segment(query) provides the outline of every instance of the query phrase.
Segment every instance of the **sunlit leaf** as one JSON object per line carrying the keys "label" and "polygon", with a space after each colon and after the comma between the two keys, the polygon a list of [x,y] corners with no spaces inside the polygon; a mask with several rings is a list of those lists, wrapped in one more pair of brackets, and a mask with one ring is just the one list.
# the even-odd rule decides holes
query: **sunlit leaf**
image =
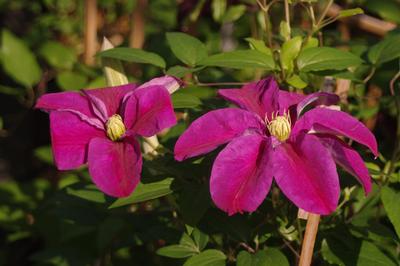
{"label": "sunlit leaf", "polygon": [[387,186],[386,186],[382,189],[381,198],[382,202],[385,209],[389,218],[389,219],[393,225],[398,236],[400,239],[400,213],[399,209],[400,203],[400,192],[398,192],[391,188]]}
{"label": "sunlit leaf", "polygon": [[213,249],[209,249],[204,251],[199,254],[194,256],[187,260],[184,264],[184,266],[224,266],[226,258],[225,254],[218,250]]}
{"label": "sunlit leaf", "polygon": [[28,88],[38,83],[41,77],[41,70],[38,64],[35,56],[29,49],[23,41],[7,30],[3,30],[1,33],[1,46],[0,51],[2,59],[1,61],[4,69],[7,74],[11,76],[14,80]]}
{"label": "sunlit leaf", "polygon": [[190,66],[195,66],[200,61],[207,57],[207,51],[205,45],[196,38],[184,33],[176,32],[166,33],[167,40],[170,47],[176,57],[184,63]]}
{"label": "sunlit leaf", "polygon": [[125,198],[121,198],[116,200],[113,204],[108,207],[110,208],[114,208],[126,205],[137,203],[154,199],[167,195],[173,192],[171,188],[171,185],[173,181],[173,178],[167,178],[160,181],[149,183],[139,183],[132,194]]}
{"label": "sunlit leaf", "polygon": [[396,35],[389,36],[384,39],[384,40],[373,46],[371,48],[368,53],[368,58],[372,64],[377,65],[379,65],[390,61],[400,57],[400,34],[396,34]]}
{"label": "sunlit leaf", "polygon": [[252,68],[257,68],[269,70],[274,70],[275,66],[272,56],[269,56],[264,53],[254,50],[239,50],[235,51],[229,52],[213,55],[207,58],[199,63],[200,65],[221,67],[241,69]]}
{"label": "sunlit leaf", "polygon": [[304,72],[316,71],[329,70],[340,70],[348,68],[348,67],[360,65],[363,61],[357,56],[349,52],[333,48],[327,47],[316,47],[314,48],[309,48],[302,51],[299,55],[297,59],[297,65],[300,70]]}
{"label": "sunlit leaf", "polygon": [[149,64],[162,68],[166,68],[166,64],[163,58],[156,54],[139,49],[122,47],[117,48],[109,49],[110,50],[103,51],[97,54],[99,57],[110,58],[116,59],[128,62],[138,63]]}
{"label": "sunlit leaf", "polygon": [[76,61],[77,61],[77,57],[74,51],[70,48],[65,46],[60,43],[52,41],[49,41],[44,44],[41,48],[39,52],[46,60],[50,65],[56,68],[67,69],[71,69]]}

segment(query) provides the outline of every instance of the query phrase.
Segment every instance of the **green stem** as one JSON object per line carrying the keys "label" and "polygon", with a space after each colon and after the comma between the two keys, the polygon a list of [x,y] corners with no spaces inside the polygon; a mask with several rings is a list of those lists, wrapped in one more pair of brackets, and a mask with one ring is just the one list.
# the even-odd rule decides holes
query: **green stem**
{"label": "green stem", "polygon": [[319,27],[327,14],[327,13],[329,9],[333,3],[333,0],[329,0],[328,4],[327,4],[322,13],[319,19],[318,20],[317,24],[316,25],[318,29]]}

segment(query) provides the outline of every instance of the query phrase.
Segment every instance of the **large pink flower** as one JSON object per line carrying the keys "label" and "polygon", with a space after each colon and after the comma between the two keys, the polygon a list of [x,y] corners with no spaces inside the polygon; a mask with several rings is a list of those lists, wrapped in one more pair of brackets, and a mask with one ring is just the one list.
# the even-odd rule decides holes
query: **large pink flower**
{"label": "large pink flower", "polygon": [[231,215],[243,211],[254,212],[265,198],[274,179],[282,191],[295,205],[309,212],[327,215],[336,209],[340,192],[339,180],[335,162],[357,178],[367,194],[371,189],[371,179],[360,155],[337,136],[344,136],[365,145],[377,156],[377,144],[374,136],[362,123],[346,113],[322,107],[336,103],[338,99],[337,95],[326,93],[314,93],[307,96],[279,90],[278,85],[271,77],[258,82],[249,84],[240,89],[223,89],[218,91],[221,96],[239,106],[240,108],[228,108],[211,111],[193,122],[177,141],[175,148],[175,158],[180,161],[184,159],[209,152],[222,144],[229,143],[218,155],[213,165],[210,181],[211,196],[217,206]]}
{"label": "large pink flower", "polygon": [[154,79],[138,87],[133,84],[107,88],[87,90],[80,92],[66,92],[46,94],[39,98],[35,108],[50,112],[50,124],[53,154],[56,166],[61,170],[67,170],[76,168],[88,162],[89,171],[94,183],[106,194],[116,197],[129,196],[139,182],[142,165],[142,159],[140,147],[137,140],[138,136],[150,137],[165,128],[170,127],[176,124],[176,120],[169,93],[178,88],[179,84],[174,78],[166,76]]}

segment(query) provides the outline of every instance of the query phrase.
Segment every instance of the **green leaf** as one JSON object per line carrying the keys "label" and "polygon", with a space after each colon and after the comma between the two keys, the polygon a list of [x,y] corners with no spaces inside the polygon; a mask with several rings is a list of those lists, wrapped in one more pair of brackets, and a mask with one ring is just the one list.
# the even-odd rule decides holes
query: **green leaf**
{"label": "green leaf", "polygon": [[212,0],[212,4],[211,6],[213,19],[218,22],[222,20],[222,18],[226,11],[227,4],[227,0]]}
{"label": "green leaf", "polygon": [[178,109],[181,108],[195,108],[201,105],[202,104],[201,100],[197,97],[193,95],[185,93],[181,93],[177,92],[179,93],[175,93],[171,96],[174,108]]}
{"label": "green leaf", "polygon": [[102,58],[111,58],[129,62],[137,63],[150,64],[161,68],[165,68],[166,64],[163,58],[156,54],[139,49],[122,47],[118,47],[120,48],[115,48],[100,52],[96,55]]}
{"label": "green leaf", "polygon": [[304,89],[308,84],[301,79],[298,75],[294,75],[292,76],[286,80],[288,84],[296,88],[300,89]]}
{"label": "green leaf", "polygon": [[84,88],[87,84],[87,77],[81,74],[74,72],[66,71],[58,74],[56,78],[57,84],[64,90],[79,90]]}
{"label": "green leaf", "polygon": [[190,66],[196,66],[198,62],[206,58],[207,56],[207,51],[205,46],[202,42],[195,38],[187,34],[179,32],[172,32],[166,34],[167,41],[172,51],[177,58],[184,63]]}
{"label": "green leaf", "polygon": [[222,19],[222,20],[224,23],[233,22],[237,20],[244,14],[246,10],[246,6],[244,5],[233,5],[235,6],[230,6],[224,15]]}
{"label": "green leaf", "polygon": [[297,57],[298,56],[301,49],[302,43],[302,37],[298,36],[297,36],[283,43],[281,51],[281,60],[283,68],[291,73],[293,71],[294,65],[294,61]]}
{"label": "green leaf", "polygon": [[382,189],[381,198],[382,202],[388,216],[390,220],[394,227],[398,237],[400,238],[400,213],[399,209],[400,203],[400,192],[398,192],[391,188],[387,186],[386,186]]}
{"label": "green leaf", "polygon": [[235,51],[229,52],[213,55],[207,58],[199,63],[200,65],[209,66],[222,67],[240,69],[253,68],[257,68],[269,70],[274,70],[275,66],[272,56],[269,56],[264,53],[254,50],[239,50]]}
{"label": "green leaf", "polygon": [[75,53],[72,49],[61,44],[57,42],[52,41],[48,41],[41,47],[39,52],[50,65],[56,68],[67,69],[71,69],[77,60],[77,57]]}
{"label": "green leaf", "polygon": [[210,237],[199,230],[200,229],[195,228],[192,233],[193,238],[196,245],[201,252],[206,246],[208,242],[209,238]]}
{"label": "green leaf", "polygon": [[304,45],[302,49],[303,50],[310,48],[318,47],[319,43],[319,42],[317,38],[311,37],[311,39],[310,37]]}
{"label": "green leaf", "polygon": [[395,266],[399,264],[395,263],[387,256],[375,245],[367,241],[363,241],[361,245],[361,246],[358,257],[357,266],[368,266],[372,265],[377,266]]}
{"label": "green leaf", "polygon": [[302,51],[299,55],[297,59],[297,65],[299,69],[304,72],[316,71],[329,70],[341,70],[353,66],[361,65],[363,61],[357,56],[349,52],[340,50],[334,48],[326,47],[316,47],[314,48],[309,48]]}
{"label": "green leaf", "polygon": [[338,18],[343,18],[352,16],[360,14],[364,14],[364,11],[360,8],[356,8],[352,9],[342,10],[339,12]]}
{"label": "green leaf", "polygon": [[139,183],[132,194],[129,197],[117,199],[113,204],[108,207],[110,208],[114,208],[126,205],[137,203],[154,199],[167,195],[173,192],[171,188],[171,185],[173,181],[173,178],[167,178],[161,181],[150,183]]}
{"label": "green leaf", "polygon": [[176,77],[181,78],[185,76],[187,74],[199,71],[200,70],[204,68],[202,67],[192,68],[176,65],[178,66],[174,66],[168,69],[166,73],[167,75],[171,75]]}
{"label": "green leaf", "polygon": [[2,59],[2,64],[4,69],[6,73],[12,77],[15,81],[29,88],[39,82],[41,77],[41,70],[34,55],[28,48],[23,41],[18,38],[13,34],[7,30],[3,30],[1,34],[1,45],[0,52]]}
{"label": "green leaf", "polygon": [[368,53],[368,58],[371,63],[375,65],[379,65],[390,61],[400,57],[400,34],[396,35],[389,36],[384,39],[384,40],[373,46],[371,48]]}
{"label": "green leaf", "polygon": [[49,164],[53,164],[53,159],[52,150],[50,146],[43,146],[35,149],[34,152],[35,156],[40,159],[40,160]]}
{"label": "green leaf", "polygon": [[237,266],[273,266],[277,265],[282,266],[289,266],[289,263],[287,259],[283,253],[278,249],[274,248],[270,248],[266,250],[259,250],[256,254],[252,254],[246,251],[242,251],[238,254],[237,259]]}
{"label": "green leaf", "polygon": [[184,258],[192,256],[198,254],[198,252],[191,247],[190,246],[180,245],[171,245],[169,246],[163,247],[157,250],[157,254],[161,256],[173,258]]}
{"label": "green leaf", "polygon": [[8,86],[0,85],[0,93],[17,97],[23,97],[25,93],[25,89],[21,88],[16,88]]}
{"label": "green leaf", "polygon": [[157,254],[162,256],[174,258],[184,258],[192,256],[200,253],[200,250],[196,244],[188,234],[184,233],[183,234],[178,245],[172,245],[164,247],[161,248],[157,250]]}
{"label": "green leaf", "polygon": [[[88,185],[82,188],[80,187],[71,186],[67,187],[66,190],[67,194],[71,195],[90,201],[98,203],[104,203],[106,202],[105,195],[100,191],[93,185]],[[77,184],[78,186],[81,184]]]}
{"label": "green leaf", "polygon": [[377,14],[383,18],[384,19],[392,21],[398,23],[400,23],[400,16],[399,18],[400,10],[400,3],[394,0],[385,0],[384,4],[383,5],[382,0],[367,0],[365,4],[366,9]]}
{"label": "green leaf", "polygon": [[288,26],[287,22],[282,20],[280,23],[280,36],[285,40],[289,40],[290,38],[290,28]]}
{"label": "green leaf", "polygon": [[246,38],[245,40],[249,42],[250,48],[256,50],[265,54],[269,56],[272,56],[272,52],[270,48],[268,48],[262,40],[258,40],[253,38]]}
{"label": "green leaf", "polygon": [[184,266],[224,266],[226,258],[225,254],[218,250],[213,249],[209,249],[204,251],[199,254],[194,256],[187,260],[184,264]]}

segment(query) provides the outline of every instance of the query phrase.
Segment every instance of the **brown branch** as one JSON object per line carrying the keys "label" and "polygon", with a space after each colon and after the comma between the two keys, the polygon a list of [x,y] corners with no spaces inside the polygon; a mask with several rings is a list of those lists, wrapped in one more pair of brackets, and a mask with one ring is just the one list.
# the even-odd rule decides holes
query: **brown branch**
{"label": "brown branch", "polygon": [[97,48],[97,0],[85,0],[85,13],[84,18],[85,22],[84,45],[84,54],[83,58],[85,64],[89,65],[93,65],[95,62],[95,58],[94,56],[96,52]]}

